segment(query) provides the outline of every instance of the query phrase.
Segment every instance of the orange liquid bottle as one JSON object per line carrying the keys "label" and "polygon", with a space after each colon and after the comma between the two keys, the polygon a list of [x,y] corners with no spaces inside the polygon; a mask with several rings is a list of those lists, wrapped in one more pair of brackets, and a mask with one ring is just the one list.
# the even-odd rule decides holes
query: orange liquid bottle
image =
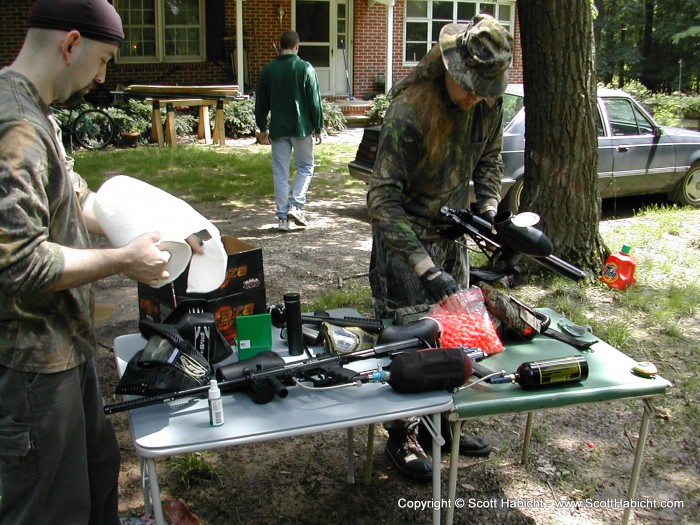
{"label": "orange liquid bottle", "polygon": [[637,262],[635,258],[630,254],[631,249],[630,245],[624,244],[620,253],[611,254],[606,260],[601,277],[601,281],[611,288],[615,288],[620,290],[624,290],[636,283],[634,275]]}

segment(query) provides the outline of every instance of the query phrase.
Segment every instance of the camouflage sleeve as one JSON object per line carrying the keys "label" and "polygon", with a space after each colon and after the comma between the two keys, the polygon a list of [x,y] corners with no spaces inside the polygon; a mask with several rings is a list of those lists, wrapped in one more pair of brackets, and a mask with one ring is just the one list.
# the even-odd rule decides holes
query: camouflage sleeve
{"label": "camouflage sleeve", "polygon": [[91,191],[87,183],[77,172],[71,171],[70,173],[71,177],[71,181],[73,185],[74,190],[82,207]]}
{"label": "camouflage sleeve", "polygon": [[[502,100],[499,100],[492,108],[487,109],[483,118],[489,125],[487,140],[484,151],[473,172],[472,176],[476,198],[476,205],[478,214],[488,210],[497,210],[500,199],[500,192],[503,174],[503,162],[501,154],[502,146],[502,127],[503,113]],[[486,103],[481,105],[486,108]]]}
{"label": "camouflage sleeve", "polygon": [[35,127],[26,120],[3,125],[0,129],[0,284],[5,295],[37,293],[49,289],[58,281],[63,268],[63,258],[60,246],[48,242],[48,225],[52,218],[49,209],[49,199],[45,190],[49,182],[49,165],[46,146]]}
{"label": "camouflage sleeve", "polygon": [[421,158],[422,144],[421,136],[407,118],[391,118],[385,121],[380,135],[377,156],[367,195],[367,201],[371,221],[380,231],[392,251],[405,259],[412,267],[429,256],[412,227],[403,205],[403,199],[411,173],[416,171]]}
{"label": "camouflage sleeve", "polygon": [[87,183],[73,168],[76,160],[72,157],[68,156],[61,138],[61,129],[55,116],[52,114],[47,117],[53,127],[56,137],[56,145],[58,149],[58,153],[64,160],[67,172],[70,174],[71,180],[76,194],[82,207],[90,192]]}

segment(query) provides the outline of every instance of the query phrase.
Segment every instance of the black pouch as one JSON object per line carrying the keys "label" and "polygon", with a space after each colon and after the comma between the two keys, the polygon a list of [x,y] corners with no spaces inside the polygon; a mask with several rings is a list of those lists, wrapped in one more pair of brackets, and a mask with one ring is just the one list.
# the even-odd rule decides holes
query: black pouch
{"label": "black pouch", "polygon": [[427,349],[397,354],[389,365],[390,377],[388,382],[393,389],[400,393],[416,393],[440,390],[450,390],[463,386],[472,374],[472,364],[466,353],[458,348],[449,348],[445,349]]}

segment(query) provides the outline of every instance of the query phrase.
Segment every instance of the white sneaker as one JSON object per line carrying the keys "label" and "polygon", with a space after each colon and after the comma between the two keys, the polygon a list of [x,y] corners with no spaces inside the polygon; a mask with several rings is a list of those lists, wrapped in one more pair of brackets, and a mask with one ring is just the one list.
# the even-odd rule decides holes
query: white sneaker
{"label": "white sneaker", "polygon": [[283,232],[288,232],[290,229],[289,221],[286,219],[279,219],[278,230],[278,231]]}
{"label": "white sneaker", "polygon": [[308,226],[309,223],[305,216],[305,213],[300,209],[298,207],[292,206],[287,213],[288,217],[292,219],[296,225],[301,226]]}

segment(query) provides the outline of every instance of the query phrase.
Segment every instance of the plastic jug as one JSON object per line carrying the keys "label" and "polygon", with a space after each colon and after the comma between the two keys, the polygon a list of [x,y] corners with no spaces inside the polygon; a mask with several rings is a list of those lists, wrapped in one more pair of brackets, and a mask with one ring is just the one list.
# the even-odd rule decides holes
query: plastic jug
{"label": "plastic jug", "polygon": [[630,245],[624,244],[621,251],[610,255],[606,260],[601,277],[601,281],[611,288],[615,288],[623,291],[637,282],[634,276],[637,261],[630,253],[631,249]]}

